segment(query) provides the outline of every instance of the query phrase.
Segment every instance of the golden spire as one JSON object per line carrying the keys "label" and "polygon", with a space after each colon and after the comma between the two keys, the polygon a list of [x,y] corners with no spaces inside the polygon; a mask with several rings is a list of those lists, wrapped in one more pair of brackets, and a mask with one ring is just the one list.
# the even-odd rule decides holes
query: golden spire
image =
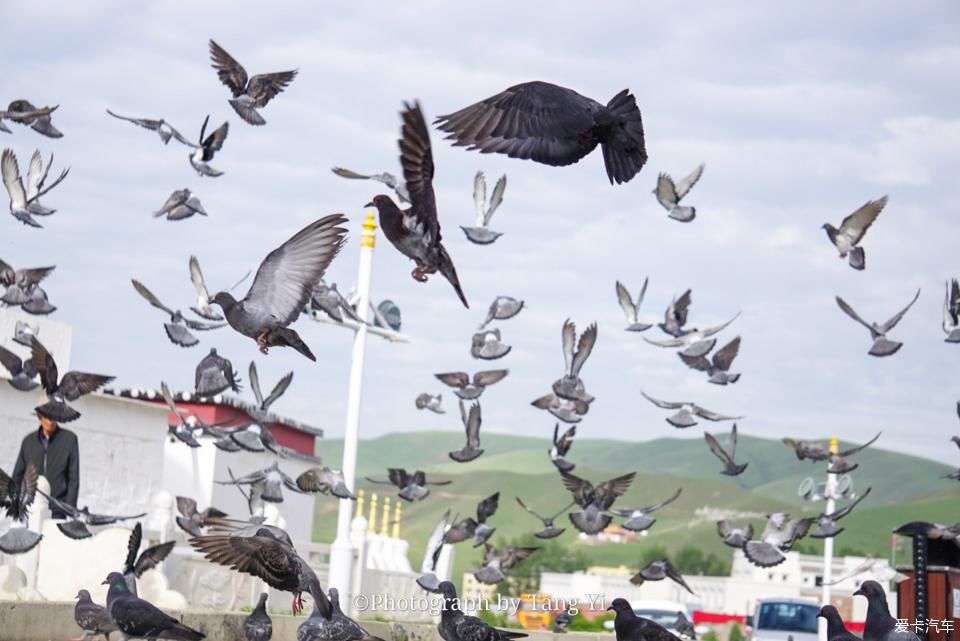
{"label": "golden spire", "polygon": [[388,531],[390,515],[390,508],[391,498],[387,496],[384,501],[381,523],[381,527],[380,536],[388,536]]}
{"label": "golden spire", "polygon": [[392,534],[392,538],[397,539],[399,538],[402,504],[400,501],[397,501],[395,508]]}
{"label": "golden spire", "polygon": [[359,516],[363,516],[363,512],[365,497],[364,490],[360,488],[357,492],[356,509],[356,514]]}
{"label": "golden spire", "polygon": [[378,495],[372,491],[370,499],[370,504],[368,524],[368,533],[375,533],[376,529],[376,523]]}
{"label": "golden spire", "polygon": [[363,225],[363,230],[361,238],[361,247],[366,247],[373,248],[375,244],[375,232],[377,227],[373,211],[369,211],[366,219]]}
{"label": "golden spire", "polygon": [[831,437],[830,442],[829,450],[830,454],[834,455],[839,452],[839,440],[835,437]]}

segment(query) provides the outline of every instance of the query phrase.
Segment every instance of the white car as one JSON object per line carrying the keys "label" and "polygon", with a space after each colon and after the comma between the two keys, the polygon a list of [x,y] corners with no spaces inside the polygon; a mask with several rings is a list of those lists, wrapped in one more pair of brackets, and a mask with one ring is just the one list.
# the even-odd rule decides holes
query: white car
{"label": "white car", "polygon": [[818,641],[818,621],[819,605],[814,601],[806,599],[788,598],[764,598],[758,600],[754,612],[746,621],[750,630],[747,636],[748,641]]}

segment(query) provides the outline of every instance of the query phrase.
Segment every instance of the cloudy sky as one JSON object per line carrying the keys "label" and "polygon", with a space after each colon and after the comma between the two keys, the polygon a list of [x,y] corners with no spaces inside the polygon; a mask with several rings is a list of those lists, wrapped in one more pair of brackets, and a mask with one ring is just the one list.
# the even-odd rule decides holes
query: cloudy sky
{"label": "cloudy sky", "polygon": [[[549,436],[553,418],[529,405],[561,374],[560,328],[565,318],[599,325],[598,345],[582,373],[596,400],[582,426],[582,435],[640,440],[664,436],[700,437],[699,427],[680,434],[638,392],[747,416],[740,430],[754,435],[866,439],[882,429],[882,447],[956,462],[948,437],[956,430],[960,346],[945,344],[939,325],[945,278],[960,273],[955,188],[960,129],[960,33],[960,8],[955,2],[797,3],[707,3],[640,7],[638,3],[455,3],[282,3],[281,7],[236,3],[31,2],[6,6],[0,48],[5,65],[0,104],[23,96],[36,104],[61,104],[53,120],[66,137],[51,141],[15,124],[0,140],[25,162],[36,147],[72,168],[69,178],[44,201],[60,211],[38,231],[0,217],[0,257],[16,266],[58,265],[45,287],[59,309],[53,318],[74,325],[73,367],[117,375],[119,385],[191,387],[195,362],[213,345],[243,370],[254,357],[267,385],[292,368],[296,379],[276,411],[342,434],[352,333],[303,319],[295,326],[320,359],[315,365],[289,349],[259,355],[253,342],[226,329],[204,335],[195,349],[173,347],[163,335],[162,316],[135,293],[128,280],[138,277],[169,305],[186,308],[193,299],[186,261],[195,252],[212,289],[231,284],[308,221],[339,211],[351,218],[350,242],[327,275],[345,291],[354,285],[364,204],[381,189],[332,175],[335,164],[361,171],[399,171],[397,139],[401,101],[418,98],[430,119],[522,82],[537,79],[564,85],[603,102],[627,86],[642,110],[650,161],[627,185],[609,186],[599,152],[566,169],[453,149],[434,132],[435,184],[445,239],[472,307],[467,311],[439,276],[422,285],[409,278],[413,265],[380,236],[374,261],[374,296],[396,301],[412,344],[396,345],[370,338],[361,436],[404,430],[461,430],[453,395],[444,389],[447,416],[417,413],[412,400],[422,391],[442,391],[434,372],[483,369],[468,353],[470,336],[496,294],[523,298],[529,308],[500,326],[513,352],[500,362],[511,375],[483,395],[484,430]],[[738,385],[719,388],[683,366],[672,352],[648,345],[627,331],[613,289],[617,278],[635,292],[649,275],[645,317],[659,318],[672,297],[692,287],[691,325],[706,326],[743,312],[721,339],[742,335]],[[253,73],[300,68],[295,82],[263,111],[267,127],[249,127],[234,114],[207,58],[212,37]],[[214,126],[228,119],[231,133],[214,165],[226,173],[219,179],[199,178],[187,163],[188,149],[106,116],[105,107],[126,115],[167,119],[192,139],[208,113]],[[866,238],[868,270],[857,274],[839,259],[819,227],[886,193],[890,202]],[[505,234],[494,246],[472,246],[457,227],[472,222],[472,178],[482,168],[491,184],[503,172],[510,176],[504,201],[491,226]],[[883,321],[907,303],[919,286],[921,298],[892,335],[906,344],[892,359],[869,358],[869,335],[840,312],[833,297],[841,294],[867,319]],[[699,214],[689,226],[670,221],[651,195],[658,172],[685,175],[703,161],[706,174],[687,198]],[[175,188],[194,190],[211,216],[172,223],[150,217]]]}

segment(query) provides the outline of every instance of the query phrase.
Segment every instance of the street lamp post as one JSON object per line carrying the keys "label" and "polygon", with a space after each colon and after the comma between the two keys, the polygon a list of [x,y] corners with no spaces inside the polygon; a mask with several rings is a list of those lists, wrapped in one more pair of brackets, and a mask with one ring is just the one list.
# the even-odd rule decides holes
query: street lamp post
{"label": "street lamp post", "polygon": [[[827,537],[824,541],[821,605],[831,604],[831,593],[832,571],[834,541],[833,537]],[[837,474],[830,472],[828,466],[827,480],[824,493],[826,500],[825,514],[832,514],[835,509],[835,500],[838,486],[837,479]],[[819,641],[827,641],[827,628],[825,619],[818,618],[818,633]],[[832,455],[837,454],[839,450],[839,444],[837,438],[831,437],[829,450]]]}

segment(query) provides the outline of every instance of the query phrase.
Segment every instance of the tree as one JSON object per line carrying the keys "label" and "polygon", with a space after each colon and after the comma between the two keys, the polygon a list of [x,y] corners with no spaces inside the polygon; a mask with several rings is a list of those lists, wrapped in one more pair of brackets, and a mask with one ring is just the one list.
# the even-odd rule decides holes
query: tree
{"label": "tree", "polygon": [[[555,540],[542,541],[531,534],[526,534],[506,542],[498,548],[501,552],[506,546],[535,547],[540,548],[515,568],[508,571],[508,580],[500,584],[498,592],[505,597],[517,597],[525,593],[533,593],[538,592],[541,572],[571,573],[586,570],[589,566],[589,558],[582,550],[567,546]],[[481,558],[477,567],[483,565]]]}
{"label": "tree", "polygon": [[743,641],[743,637],[742,632],[738,624],[734,623],[730,629],[728,637],[728,641]]}

